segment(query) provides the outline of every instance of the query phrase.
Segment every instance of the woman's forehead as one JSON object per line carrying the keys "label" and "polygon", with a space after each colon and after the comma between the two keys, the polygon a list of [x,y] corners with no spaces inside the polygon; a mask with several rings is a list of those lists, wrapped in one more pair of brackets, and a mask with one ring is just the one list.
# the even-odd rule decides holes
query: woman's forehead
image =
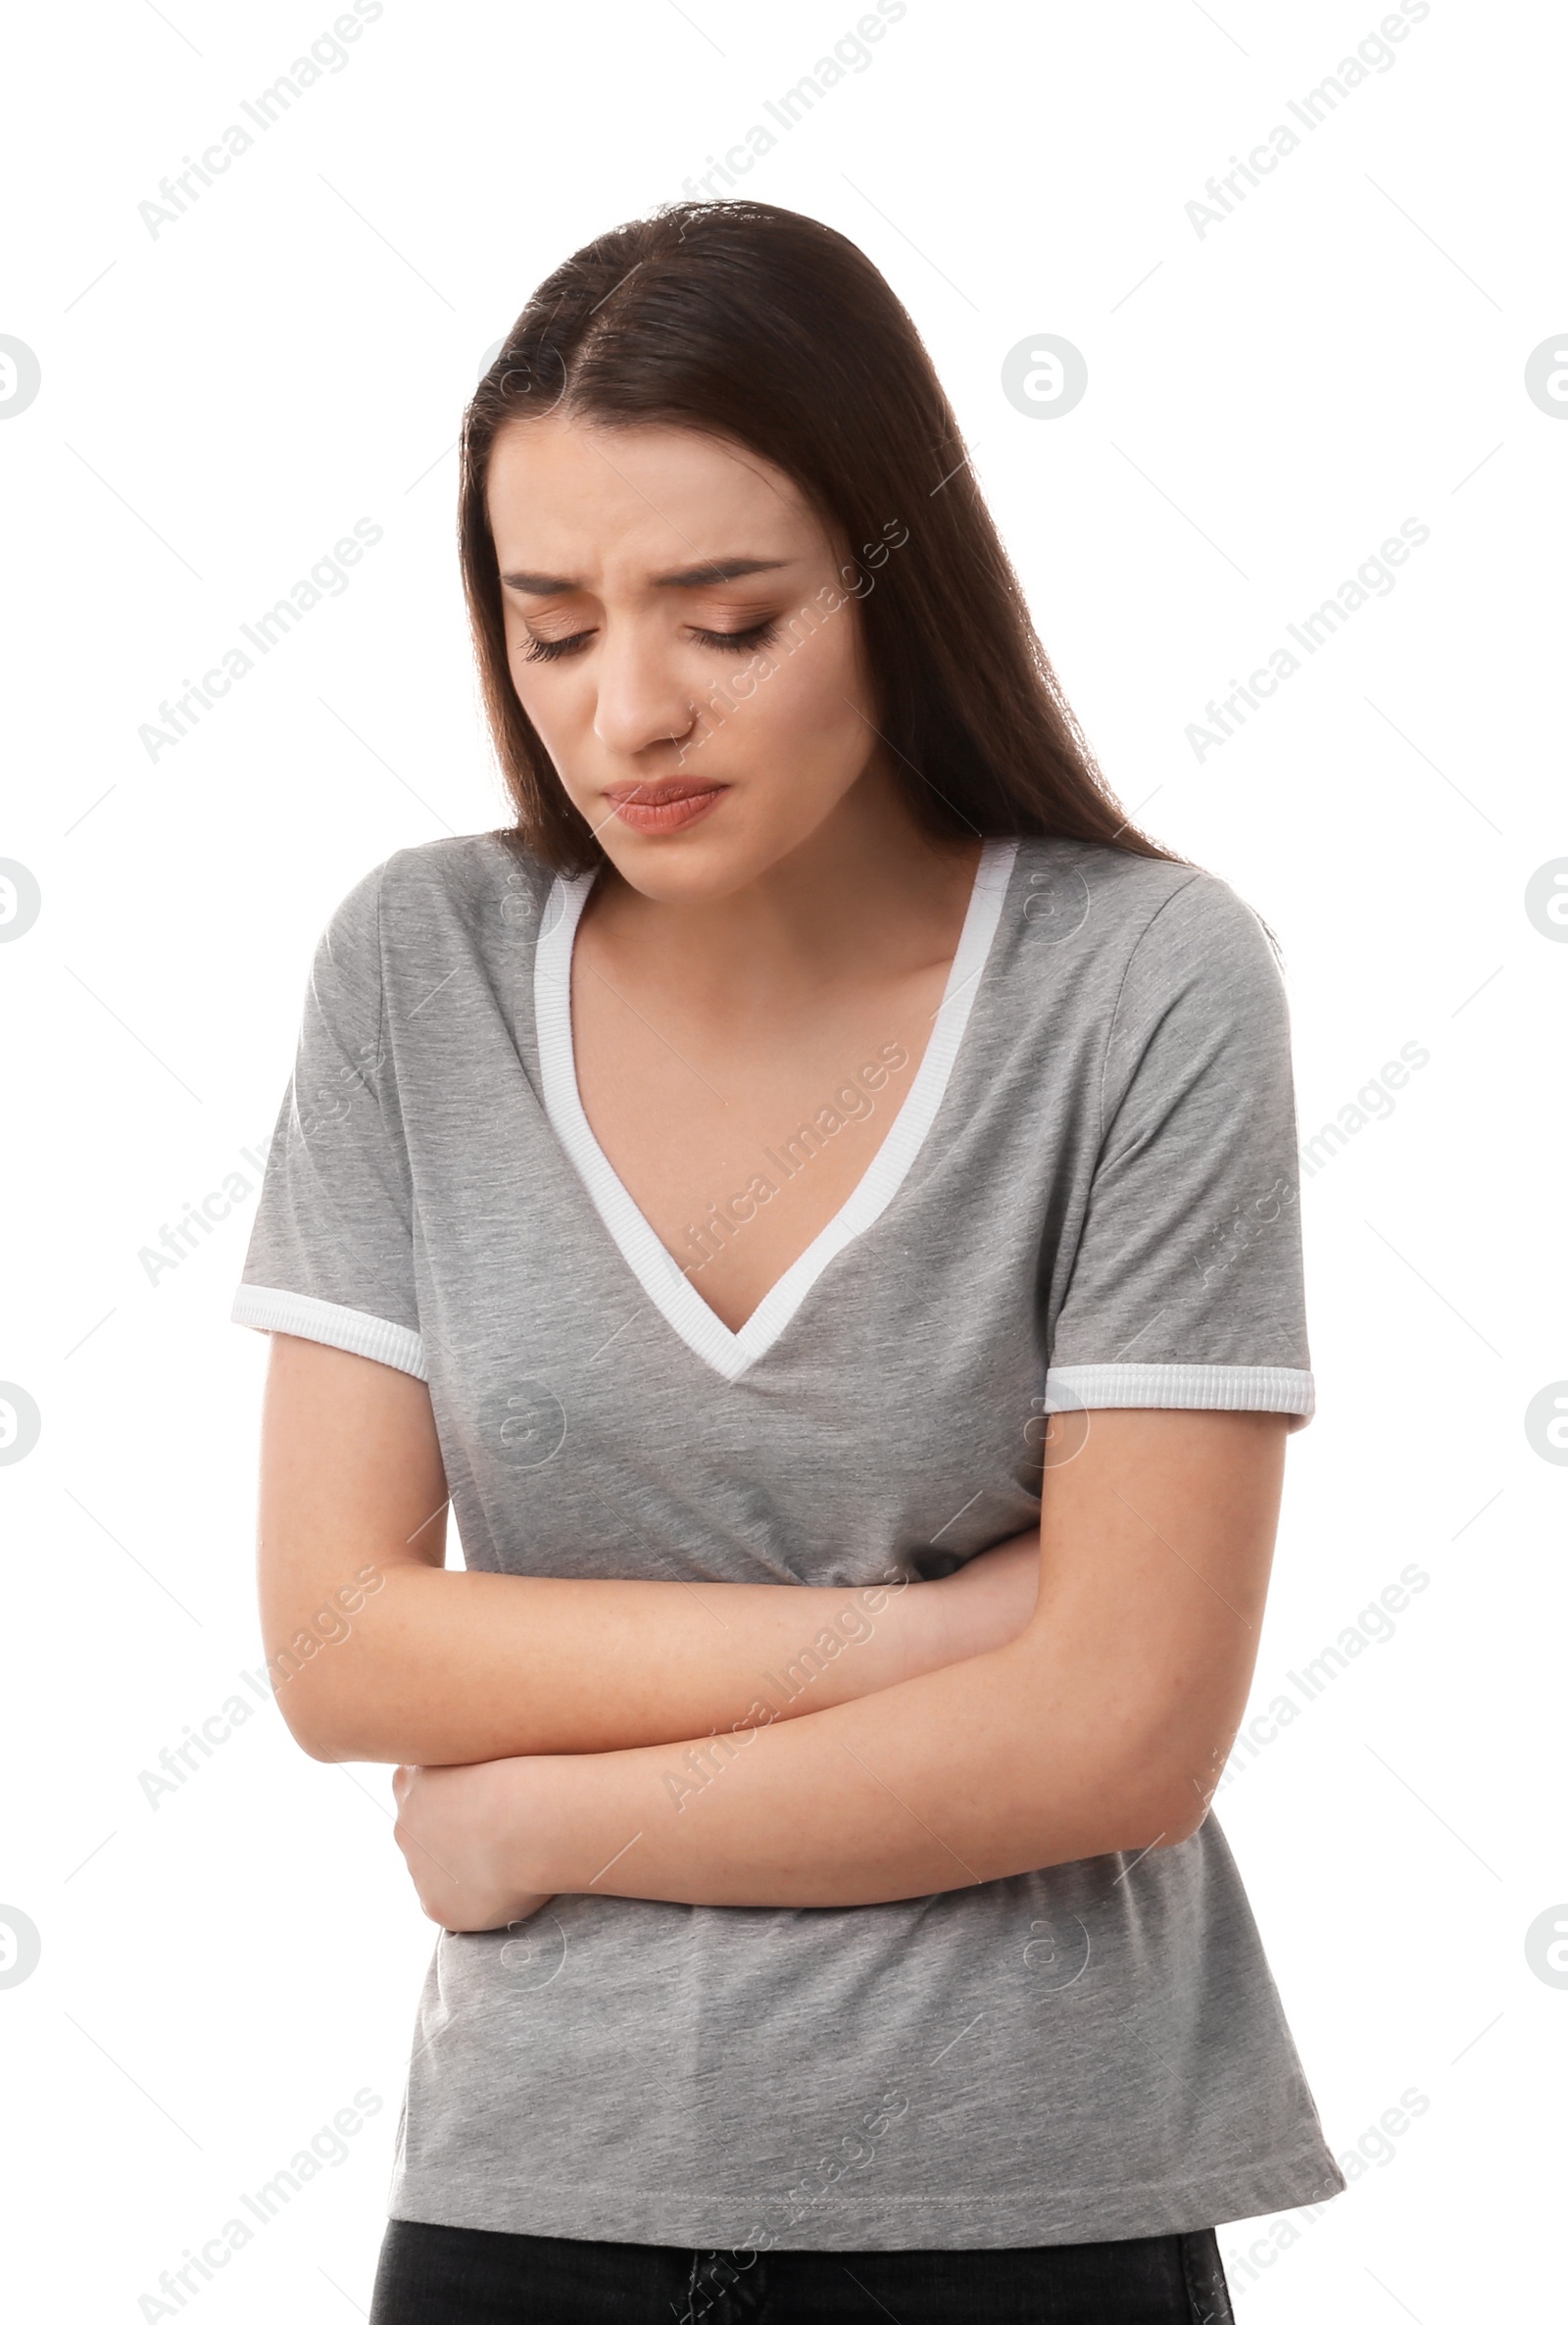
{"label": "woman's forehead", "polygon": [[487,497],[500,569],[569,577],[581,585],[611,563],[653,583],[694,587],[697,572],[713,582],[720,567],[749,563],[756,569],[801,559],[823,541],[821,525],[793,480],[750,449],[684,427],[652,424],[620,428],[557,416],[512,425],[498,434],[491,458]]}

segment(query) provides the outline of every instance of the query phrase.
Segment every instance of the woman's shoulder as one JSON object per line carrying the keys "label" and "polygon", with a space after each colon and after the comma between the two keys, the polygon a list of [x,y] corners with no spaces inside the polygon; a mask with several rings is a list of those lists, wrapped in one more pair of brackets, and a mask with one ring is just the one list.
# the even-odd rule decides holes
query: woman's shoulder
{"label": "woman's shoulder", "polygon": [[454,835],[396,850],[362,875],[333,910],[323,940],[334,945],[394,941],[401,947],[458,924],[477,933],[490,926],[507,929],[537,923],[556,877],[554,870],[507,829]]}
{"label": "woman's shoulder", "polygon": [[461,914],[504,906],[508,896],[547,894],[556,876],[552,868],[511,830],[498,829],[478,833],[454,835],[396,851],[377,868],[382,884],[382,906],[407,909],[426,904]]}
{"label": "woman's shoulder", "polygon": [[1012,883],[1021,893],[1026,911],[1032,898],[1042,899],[1030,915],[1044,917],[1049,903],[1073,897],[1090,903],[1103,934],[1114,928],[1140,934],[1180,900],[1180,918],[1218,927],[1241,916],[1256,921],[1256,916],[1222,877],[1186,861],[1142,855],[1109,843],[1058,837],[1031,837],[1017,841]]}
{"label": "woman's shoulder", "polygon": [[1019,842],[1011,883],[1015,908],[1030,930],[1094,971],[1095,984],[1197,979],[1220,993],[1229,983],[1248,989],[1277,985],[1280,970],[1272,941],[1256,912],[1222,877],[1190,863],[1141,855],[1108,844],[1072,839],[1033,838]]}

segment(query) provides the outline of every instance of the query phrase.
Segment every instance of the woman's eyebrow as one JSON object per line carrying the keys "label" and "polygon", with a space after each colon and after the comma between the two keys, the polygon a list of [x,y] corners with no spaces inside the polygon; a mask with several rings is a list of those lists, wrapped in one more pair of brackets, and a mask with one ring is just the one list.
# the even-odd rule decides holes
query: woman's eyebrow
{"label": "woman's eyebrow", "polygon": [[[708,586],[754,573],[778,569],[801,561],[797,560],[733,558],[708,562],[677,570],[652,576],[651,586],[662,588],[688,588]],[[550,596],[570,594],[582,585],[571,578],[531,571],[518,570],[501,574],[504,584],[531,595]]]}
{"label": "woman's eyebrow", "polygon": [[758,572],[779,569],[800,560],[735,558],[700,564],[675,571],[653,576],[652,585],[656,587],[683,588],[710,585]]}

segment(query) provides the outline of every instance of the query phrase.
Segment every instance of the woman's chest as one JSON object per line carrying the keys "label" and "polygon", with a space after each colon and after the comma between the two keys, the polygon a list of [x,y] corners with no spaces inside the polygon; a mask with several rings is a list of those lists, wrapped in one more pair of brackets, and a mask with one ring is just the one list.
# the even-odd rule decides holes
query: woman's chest
{"label": "woman's chest", "polygon": [[731,1332],[737,1331],[846,1205],[875,1160],[918,1074],[947,969],[884,980],[857,993],[800,997],[768,1008],[684,1005],[668,991],[631,994],[580,951],[572,975],[573,1065],[584,1117],[607,1162],[662,1246],[703,1301]]}

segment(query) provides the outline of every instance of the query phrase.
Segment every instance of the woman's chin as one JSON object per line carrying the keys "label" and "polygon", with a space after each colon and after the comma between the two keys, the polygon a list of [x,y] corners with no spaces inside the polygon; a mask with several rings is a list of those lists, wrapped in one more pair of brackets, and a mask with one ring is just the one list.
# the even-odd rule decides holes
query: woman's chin
{"label": "woman's chin", "polygon": [[790,851],[788,842],[760,843],[759,835],[728,823],[727,800],[722,808],[680,830],[647,835],[628,831],[617,816],[600,827],[597,835],[612,866],[627,884],[652,901],[666,903],[700,903],[720,900],[752,885]]}

